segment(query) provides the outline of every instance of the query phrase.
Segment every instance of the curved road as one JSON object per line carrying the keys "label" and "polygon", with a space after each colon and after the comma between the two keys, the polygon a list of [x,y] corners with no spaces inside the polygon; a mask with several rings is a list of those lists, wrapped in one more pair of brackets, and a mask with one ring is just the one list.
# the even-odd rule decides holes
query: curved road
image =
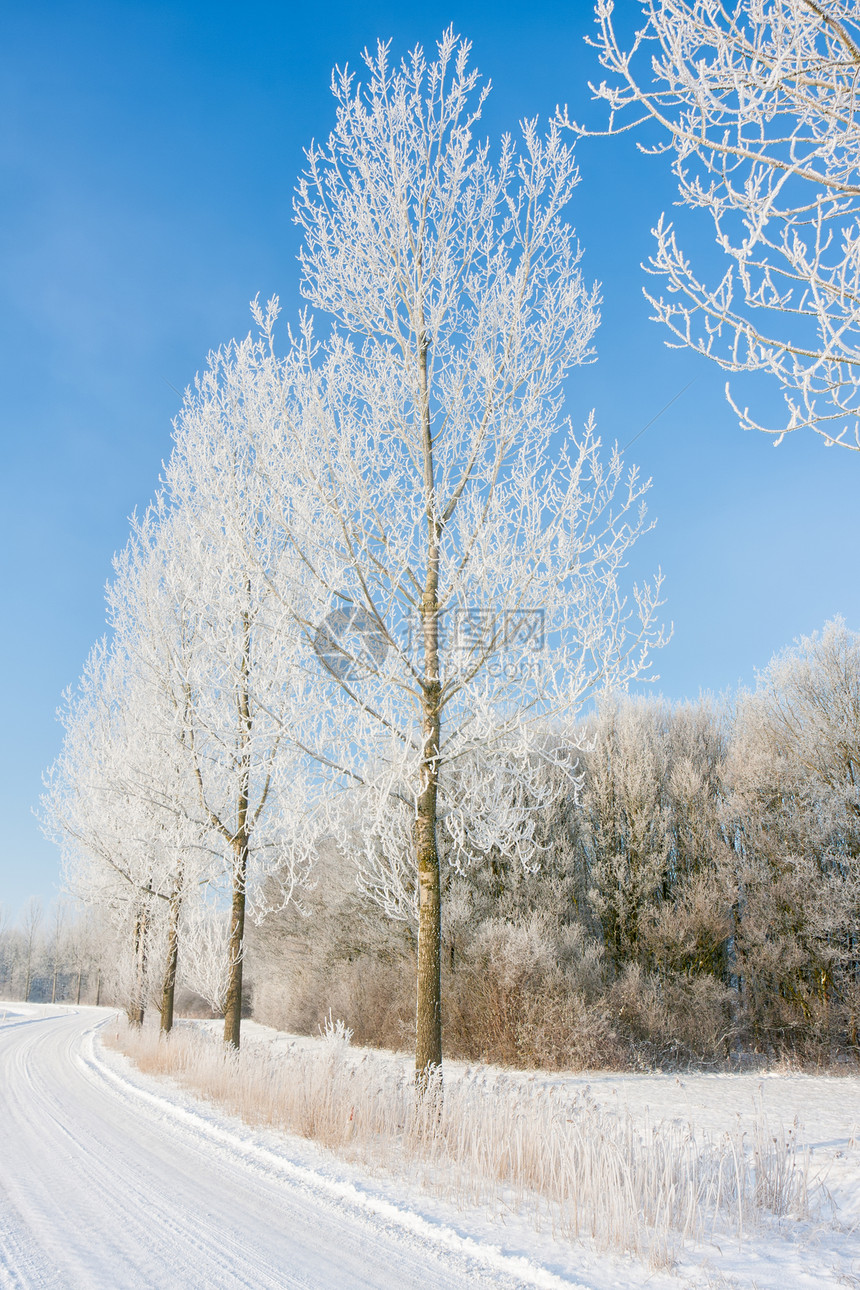
{"label": "curved road", "polygon": [[360,1204],[360,1198],[266,1149],[256,1148],[230,1129],[121,1079],[101,1058],[93,1039],[106,1010],[11,1006],[5,1020],[0,1008],[0,1286],[63,1290],[165,1290],[307,1287],[316,1290],[455,1290],[559,1283],[553,1276],[520,1277],[514,1260],[497,1259],[490,1267],[467,1249],[449,1248],[419,1224],[400,1223],[392,1207]]}

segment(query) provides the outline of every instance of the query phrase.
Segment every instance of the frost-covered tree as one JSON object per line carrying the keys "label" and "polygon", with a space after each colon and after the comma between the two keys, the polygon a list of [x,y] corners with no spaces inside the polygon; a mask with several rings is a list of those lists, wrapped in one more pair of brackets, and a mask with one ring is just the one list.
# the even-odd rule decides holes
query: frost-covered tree
{"label": "frost-covered tree", "polygon": [[283,591],[287,617],[314,651],[291,718],[293,736],[308,757],[308,806],[295,820],[296,845],[312,855],[325,835],[339,837],[347,851],[362,838],[361,884],[392,914],[417,920],[417,1072],[420,1083],[442,1059],[440,986],[441,858],[456,867],[494,847],[527,867],[539,863],[537,818],[545,798],[544,763],[557,762],[573,778],[575,758],[547,733],[554,719],[574,714],[590,691],[641,674],[654,641],[655,587],[640,588],[628,606],[621,583],[632,546],[647,527],[641,502],[645,486],[615,451],[604,455],[592,422],[577,436],[562,417],[562,386],[571,369],[588,359],[597,319],[597,293],[582,280],[578,247],[563,214],[578,180],[573,155],[554,125],[543,135],[526,121],[519,147],[506,135],[496,151],[474,136],[484,97],[468,64],[469,47],[448,31],[430,64],[419,48],[397,68],[384,45],[367,57],[368,83],[336,71],[337,124],[326,143],[310,147],[294,209],[304,235],[301,257],[305,298],[334,319],[332,336],[318,346],[308,317],[284,364],[276,434],[257,453],[269,484],[270,513],[298,556]]}
{"label": "frost-covered tree", "polygon": [[30,993],[44,999],[49,993],[53,1001],[70,1000],[79,1004],[85,992],[88,1002],[96,1002],[98,970],[103,967],[111,952],[113,931],[103,919],[91,916],[91,912],[65,904],[59,920],[60,936],[56,935],[58,923],[55,910],[49,919],[50,932],[46,939],[43,934],[44,916],[38,917],[34,940],[30,948],[30,968],[27,970],[27,944],[32,932],[31,916],[35,906],[30,901],[14,923],[5,910],[0,909],[0,998],[21,999],[27,990],[28,975]]}
{"label": "frost-covered tree", "polygon": [[16,943],[17,937],[13,932],[9,908],[0,904],[0,988],[7,997],[10,991],[16,966]]}
{"label": "frost-covered tree", "polygon": [[609,134],[651,125],[640,148],[670,158],[681,206],[705,213],[725,267],[718,271],[685,250],[673,224],[663,215],[655,231],[656,249],[647,270],[665,282],[666,296],[647,294],[657,319],[667,325],[679,343],[705,354],[729,372],[764,372],[775,378],[784,394],[787,416],[782,425],[763,424],[728,396],[743,426],[768,431],[778,443],[785,433],[808,426],[828,442],[860,451],[860,188],[857,181],[860,134],[856,97],[860,50],[860,21],[854,0],[744,0],[730,5],[717,0],[640,0],[640,24],[635,31],[611,0],[599,0],[595,44],[608,78],[591,89],[609,109]]}
{"label": "frost-covered tree", "polygon": [[[46,829],[60,846],[67,889],[87,907],[109,912],[115,924],[125,929],[124,941],[132,961],[123,975],[128,987],[126,1002],[131,1019],[141,1022],[154,966],[150,952],[154,927],[167,912],[184,869],[191,836],[174,788],[183,771],[176,761],[176,734],[157,694],[130,665],[118,639],[110,647],[103,641],[93,649],[76,690],[68,692],[61,716],[66,730],[62,750],[47,778],[42,814]],[[162,1025],[170,1029],[170,1011],[162,1016]],[[170,964],[164,963],[164,977],[169,976]]]}
{"label": "frost-covered tree", "polygon": [[856,1049],[860,1011],[860,638],[836,620],[777,656],[762,673],[755,691],[740,701],[729,766],[729,816],[736,839],[739,912],[737,940],[747,1008],[759,1035],[794,1034],[846,1032]]}
{"label": "frost-covered tree", "polygon": [[193,737],[187,679],[199,649],[199,631],[189,590],[199,578],[197,567],[186,568],[182,551],[182,532],[155,506],[140,519],[133,519],[131,539],[115,561],[116,575],[107,592],[113,664],[123,679],[125,702],[131,709],[126,748],[119,755],[120,771],[129,783],[127,797],[137,801],[150,822],[149,854],[160,857],[157,883],[147,882],[160,901],[144,919],[142,931],[133,933],[141,954],[154,955],[161,965],[157,987],[153,982],[165,1033],[172,1028],[182,915],[186,901],[212,880],[214,870],[208,829],[198,805],[196,781],[191,764],[190,745]]}
{"label": "frost-covered tree", "polygon": [[706,699],[694,704],[672,705],[663,700],[613,696],[603,701],[587,723],[588,739],[583,761],[583,785],[572,821],[587,894],[586,907],[596,915],[608,960],[618,972],[631,962],[660,970],[693,970],[721,974],[725,966],[725,943],[729,935],[723,898],[716,893],[725,844],[720,823],[725,734],[719,712]]}
{"label": "frost-covered tree", "polygon": [[[104,920],[99,918],[97,911],[85,908],[74,910],[69,924],[66,944],[67,970],[72,978],[74,1002],[80,1005],[85,979],[88,992],[92,995],[92,975],[99,972],[103,955],[104,939]],[[94,1002],[94,995],[89,1001]]]}
{"label": "frost-covered tree", "polygon": [[37,967],[42,949],[44,914],[42,903],[39,898],[33,897],[28,901],[20,920],[21,925],[24,966],[24,984],[23,997],[25,1001],[29,1000],[34,974]]}
{"label": "frost-covered tree", "polygon": [[[213,882],[229,904],[229,929],[225,947],[227,967],[223,999],[225,1042],[239,1046],[246,915],[263,916],[275,889],[282,904],[307,877],[308,863],[284,861],[285,829],[289,829],[292,799],[302,795],[291,734],[296,633],[284,619],[285,597],[273,594],[272,583],[288,584],[283,565],[294,558],[282,530],[271,523],[267,483],[256,462],[256,444],[271,441],[274,423],[280,426],[281,377],[269,354],[259,342],[248,340],[212,353],[207,369],[188,393],[175,428],[175,443],[151,532],[140,535],[150,559],[160,560],[161,583],[152,600],[153,616],[143,636],[155,637],[159,622],[169,622],[172,639],[179,641],[181,621],[193,623],[194,644],[185,662],[175,656],[169,698],[182,716],[182,756],[196,789],[195,817],[220,861],[220,877]],[[277,868],[278,884],[265,881]]]}
{"label": "frost-covered tree", "polygon": [[817,801],[824,803],[832,794],[834,807],[847,822],[854,821],[860,844],[860,639],[838,618],[826,624],[822,632],[801,638],[795,645],[774,658],[761,675],[758,690],[767,729],[778,753],[803,767]]}
{"label": "frost-covered tree", "polygon": [[668,883],[671,836],[669,806],[667,801],[668,759],[661,728],[650,705],[605,701],[594,725],[592,747],[588,750],[586,782],[583,794],[580,836],[588,869],[590,903],[600,918],[606,949],[616,968],[636,956],[642,917],[659,903]]}
{"label": "frost-covered tree", "polygon": [[[284,535],[266,524],[259,489],[266,486],[254,463],[253,445],[263,432],[253,418],[274,416],[267,366],[258,362],[261,348],[250,341],[217,352],[184,403],[163,488],[144,516],[133,520],[131,539],[115,562],[116,575],[107,592],[111,636],[93,651],[78,690],[67,699],[64,749],[51,774],[45,803],[48,825],[63,847],[69,883],[81,900],[111,906],[127,923],[136,966],[126,973],[137,1017],[153,976],[153,953],[163,965],[158,993],[164,1029],[170,1029],[183,925],[196,930],[206,908],[229,910],[223,999],[226,1042],[239,1044],[246,909],[261,914],[265,875],[277,861],[281,900],[288,900],[300,874],[282,859],[281,835],[291,793],[301,792],[289,764],[290,632],[283,632],[283,596],[274,599],[268,585],[280,572]],[[189,961],[200,938],[195,933],[188,942]]]}
{"label": "frost-covered tree", "polygon": [[55,1003],[57,999],[58,986],[64,965],[68,957],[68,908],[62,900],[56,900],[51,916],[47,948],[48,964],[51,976],[51,1004]]}

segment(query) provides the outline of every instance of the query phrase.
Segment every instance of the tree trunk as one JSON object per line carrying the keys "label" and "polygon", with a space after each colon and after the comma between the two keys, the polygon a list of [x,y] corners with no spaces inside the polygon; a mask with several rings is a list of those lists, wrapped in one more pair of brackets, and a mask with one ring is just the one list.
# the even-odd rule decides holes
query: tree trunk
{"label": "tree trunk", "polygon": [[101,971],[100,966],[97,971],[97,988],[95,1006],[100,1006],[101,977]]}
{"label": "tree trunk", "polygon": [[77,978],[76,997],[76,1005],[80,1005],[82,981],[82,968],[79,967]]}
{"label": "tree trunk", "polygon": [[247,845],[244,841],[238,846],[234,880],[228,950],[229,956],[229,974],[225,1005],[224,1042],[236,1048],[240,1046],[243,970],[243,953],[245,906],[245,883],[247,863]]}
{"label": "tree trunk", "polygon": [[[229,974],[225,1005],[224,1042],[238,1048],[240,1044],[243,972],[244,929],[246,896],[246,885],[249,845],[249,805],[251,778],[250,749],[252,723],[248,680],[251,666],[251,616],[247,611],[242,615],[243,633],[243,646],[241,664],[241,682],[238,694],[242,772],[240,778],[237,802],[237,828],[232,840],[234,851],[233,890],[228,952],[229,956]],[[252,599],[248,583],[248,603]]]}
{"label": "tree trunk", "polygon": [[178,959],[179,939],[179,921],[181,910],[181,878],[171,897],[169,916],[167,952],[162,987],[160,1031],[166,1035],[172,1028],[174,1016],[175,986]]}
{"label": "tree trunk", "polygon": [[434,1072],[442,1070],[441,971],[441,893],[437,835],[438,768],[441,745],[441,673],[439,653],[439,581],[441,528],[435,492],[433,445],[428,380],[428,350],[422,310],[419,363],[419,405],[421,421],[424,490],[428,539],[427,567],[421,608],[424,653],[423,710],[423,750],[420,787],[414,831],[418,880],[418,924],[416,1027],[416,1082],[419,1093],[424,1093]]}
{"label": "tree trunk", "polygon": [[436,836],[437,777],[434,765],[427,785],[419,800],[415,829],[419,903],[418,926],[416,1031],[416,1079],[419,1089],[425,1090],[433,1069],[442,1069],[441,982],[440,968],[441,954],[441,905],[440,872]]}
{"label": "tree trunk", "polygon": [[142,1026],[145,1014],[145,977],[147,961],[146,947],[147,925],[146,910],[141,910],[135,919],[134,934],[135,960],[135,978],[134,993],[127,1012],[129,1023],[133,1026],[138,1028]]}

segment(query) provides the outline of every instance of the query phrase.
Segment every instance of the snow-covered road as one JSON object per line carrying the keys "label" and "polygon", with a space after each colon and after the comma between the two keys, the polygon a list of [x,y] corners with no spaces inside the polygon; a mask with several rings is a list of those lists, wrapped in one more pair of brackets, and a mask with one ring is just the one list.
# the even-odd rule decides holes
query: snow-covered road
{"label": "snow-covered road", "polygon": [[367,1206],[305,1168],[284,1162],[229,1131],[122,1078],[100,1054],[94,1040],[106,1010],[13,1007],[0,1020],[0,1286],[64,1290],[160,1290],[228,1287],[405,1290],[464,1290],[468,1288],[562,1284],[554,1276],[518,1276],[514,1260],[485,1261],[479,1254],[376,1207]]}

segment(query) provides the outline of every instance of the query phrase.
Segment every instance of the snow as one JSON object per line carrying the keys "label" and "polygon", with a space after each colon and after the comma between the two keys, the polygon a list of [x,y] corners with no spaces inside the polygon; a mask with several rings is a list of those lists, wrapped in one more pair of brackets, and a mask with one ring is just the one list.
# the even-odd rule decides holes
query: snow
{"label": "snow", "polygon": [[[103,1290],[186,1287],[308,1287],[451,1290],[468,1287],[688,1290],[805,1290],[860,1286],[860,1082],[856,1078],[794,1075],[522,1075],[523,1080],[587,1085],[597,1099],[657,1119],[679,1119],[718,1131],[751,1121],[762,1105],[773,1125],[797,1121],[814,1170],[824,1175],[832,1200],[807,1224],[774,1223],[736,1243],[682,1250],[673,1269],[657,1269],[538,1233],[515,1214],[463,1209],[414,1185],[364,1172],[305,1141],[243,1125],[173,1085],[135,1071],[124,1057],[99,1043],[98,1030],[113,1015],[110,1010],[14,1004],[0,1014],[0,1073],[5,1095],[0,1183],[0,1287]],[[245,1042],[286,1046],[311,1043],[246,1022]],[[466,1069],[452,1062],[447,1077],[454,1080]],[[379,1062],[406,1060],[376,1053]]]}
{"label": "snow", "polygon": [[[824,1185],[808,1224],[774,1219],[767,1229],[747,1235],[742,1243],[700,1246],[679,1251],[671,1276],[579,1248],[559,1247],[551,1263],[555,1271],[599,1290],[613,1286],[715,1287],[723,1290],[811,1290],[860,1285],[860,1079],[852,1075],[814,1075],[794,1073],[613,1074],[604,1072],[583,1074],[515,1073],[484,1067],[480,1075],[488,1087],[497,1077],[539,1086],[563,1084],[572,1091],[586,1091],[601,1104],[652,1122],[688,1124],[716,1135],[740,1128],[748,1130],[764,1117],[774,1133],[793,1126],[802,1149],[808,1153],[811,1177]],[[243,1042],[271,1046],[286,1052],[316,1043],[315,1039],[280,1032],[251,1020],[243,1023]],[[410,1069],[411,1057],[355,1048],[355,1058],[383,1064],[398,1063]],[[519,1244],[538,1258],[547,1251],[546,1235],[536,1236],[519,1229]],[[476,1069],[451,1060],[445,1066],[449,1083]],[[498,1239],[498,1229],[489,1224],[481,1230],[486,1239]],[[409,1203],[426,1206],[431,1203],[416,1190]],[[220,1034],[221,1022],[195,1023]],[[509,1236],[517,1226],[513,1216],[504,1219]]]}
{"label": "snow", "polygon": [[447,1290],[475,1287],[576,1286],[524,1258],[507,1255],[342,1176],[334,1167],[315,1169],[313,1150],[247,1129],[159,1083],[131,1071],[123,1057],[98,1045],[97,1030],[112,1014],[104,1009],[19,1006],[0,1022],[0,1071],[6,1096],[0,1176],[0,1286],[50,1288],[54,1290],[159,1290],[248,1286],[260,1290],[288,1287],[399,1290],[418,1285]]}

